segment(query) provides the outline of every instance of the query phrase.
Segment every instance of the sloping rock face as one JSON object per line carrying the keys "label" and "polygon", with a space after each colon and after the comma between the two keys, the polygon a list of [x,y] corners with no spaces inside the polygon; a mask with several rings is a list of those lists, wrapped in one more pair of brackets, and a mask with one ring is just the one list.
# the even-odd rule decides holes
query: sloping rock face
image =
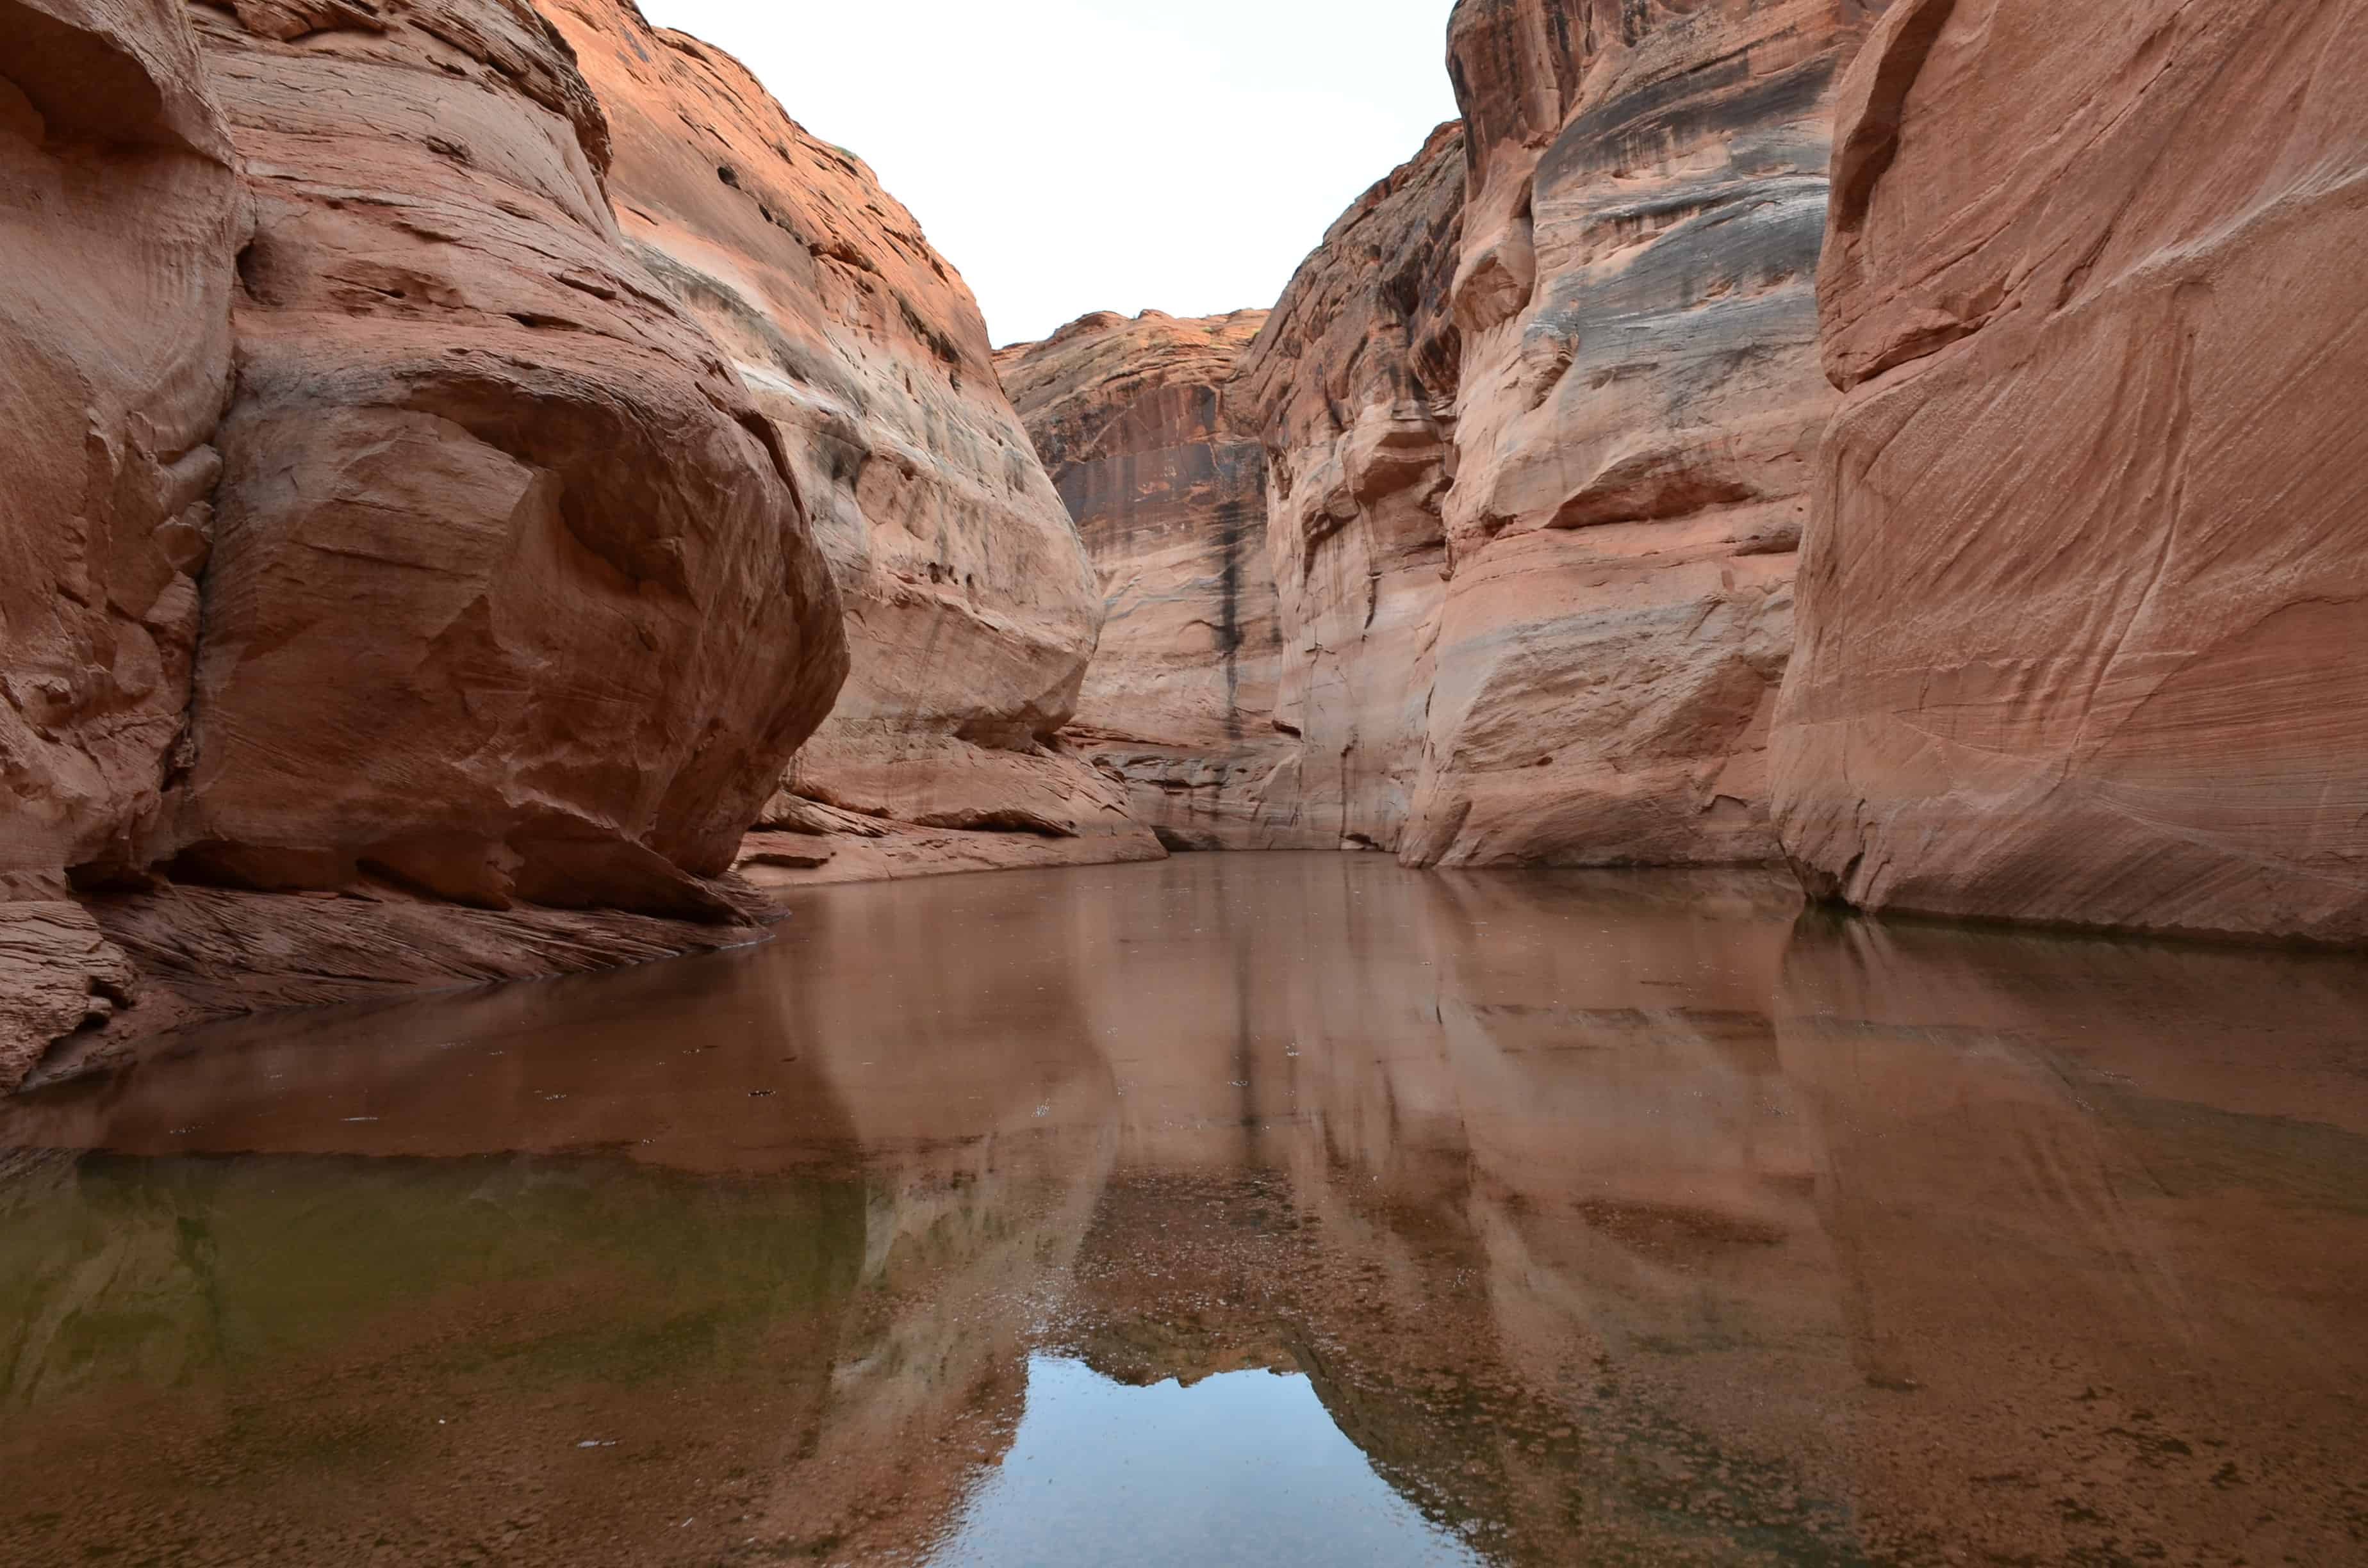
{"label": "sloping rock face", "polygon": [[1246,311],[1202,320],[1179,320],[1154,311],[1133,319],[1105,312],[1079,319],[1046,340],[997,351],[1000,378],[1079,530],[1103,588],[1107,619],[1068,736],[1099,769],[1125,780],[1132,810],[1172,849],[1337,847],[1337,841],[1295,824],[1296,787],[1273,794],[1278,777],[1295,787],[1298,741],[1275,726],[1275,703],[1281,640],[1266,529],[1265,455],[1260,444],[1226,428],[1223,390],[1269,313]]}
{"label": "sloping rock face", "polygon": [[227,422],[185,822],[184,870],[255,889],[341,888],[370,873],[451,900],[715,914],[727,908],[698,879],[723,874],[791,753],[826,712],[847,666],[835,590],[805,520],[781,445],[702,328],[676,304],[622,239],[601,188],[609,130],[563,39],[533,11],[510,0],[411,0],[400,6],[324,2],[190,9],[258,204],[256,236],[239,260],[238,394]]}
{"label": "sloping rock face", "polygon": [[2368,932],[2368,437],[2355,406],[2368,373],[2358,258],[2368,243],[2368,4],[2114,0],[2069,9],[2033,0],[1901,1],[1852,73],[1841,100],[1833,211],[1820,281],[1826,369],[1848,396],[1821,452],[1798,652],[1776,734],[1777,802],[1786,846],[1820,890],[1873,908],[2359,943]]}
{"label": "sloping rock face", "polygon": [[1714,864],[1772,859],[1765,743],[1792,634],[1792,584],[1816,440],[1833,399],[1817,369],[1815,278],[1827,193],[1831,106],[1838,75],[1878,6],[1839,0],[1462,0],[1451,22],[1451,62],[1470,130],[1470,187],[1452,304],[1463,346],[1456,408],[1457,477],[1443,504],[1451,583],[1440,622],[1420,777],[1400,852],[1410,863]]}
{"label": "sloping rock face", "polygon": [[1270,806],[1296,799],[1290,817],[1299,831],[1338,847],[1398,848],[1418,782],[1447,560],[1441,506],[1453,468],[1453,405],[1462,347],[1448,308],[1464,201],[1464,132],[1453,123],[1436,131],[1418,156],[1368,191],[1336,224],[1291,284],[1240,366],[1225,398],[1230,424],[1267,447],[1269,541],[1284,642],[1274,711],[1276,725],[1302,740],[1300,757],[1268,787]]}
{"label": "sloping rock face", "polygon": [[682,34],[650,28],[627,0],[552,0],[546,10],[572,44],[614,135],[609,193],[633,247],[675,299],[714,336],[793,472],[847,604],[853,671],[830,718],[799,756],[772,817],[795,816],[798,798],[927,830],[1020,834],[1069,843],[1071,859],[1159,854],[1156,841],[1126,814],[1123,790],[1059,747],[1101,624],[1100,593],[1076,531],[997,381],[983,319],[965,285],[929,246],[917,223],[851,154],[807,134],[738,62]]}

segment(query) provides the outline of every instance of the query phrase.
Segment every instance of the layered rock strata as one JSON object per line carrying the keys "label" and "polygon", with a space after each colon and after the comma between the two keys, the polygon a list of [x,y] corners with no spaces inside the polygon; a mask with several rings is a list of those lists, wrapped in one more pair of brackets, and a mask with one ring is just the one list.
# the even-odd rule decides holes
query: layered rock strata
{"label": "layered rock strata", "polygon": [[1973,5],[1896,4],[1843,90],[1821,286],[1825,369],[1847,397],[1821,453],[1797,654],[1776,733],[1778,811],[1786,846],[1816,888],[1869,908],[2360,943],[2368,931],[2368,442],[2354,406],[2368,369],[2358,262],[2368,227],[2368,5],[2116,0],[2070,10],[2027,0]]}
{"label": "layered rock strata", "polygon": [[1768,728],[1791,641],[1792,583],[1816,440],[1833,396],[1817,370],[1815,274],[1824,215],[1835,81],[1878,6],[1850,1],[1463,0],[1451,22],[1451,62],[1470,132],[1470,184],[1451,301],[1463,347],[1455,408],[1456,478],[1442,505],[1451,581],[1439,626],[1420,776],[1400,852],[1410,863],[1719,863],[1773,858],[1765,756]]}
{"label": "layered rock strata", "polygon": [[1446,589],[1447,558],[1441,507],[1453,469],[1453,406],[1462,347],[1448,309],[1465,191],[1463,128],[1451,124],[1437,131],[1417,156],[1368,191],[1336,224],[1292,282],[1242,362],[1225,397],[1232,427],[1264,443],[1268,457],[1268,540],[1284,641],[1274,722],[1302,743],[1295,767],[1277,780],[1269,800],[1296,799],[1293,824],[1339,847],[1399,848],[1420,778],[1438,618]]}
{"label": "layered rock strata", "polygon": [[1815,288],[1837,79],[1879,7],[1831,0],[1615,6],[1566,0],[1463,0],[1450,24],[1451,65],[1465,118],[1346,215],[1292,283],[1227,394],[1231,418],[1269,448],[1269,520],[1286,650],[1277,717],[1305,738],[1297,773],[1303,823],[1418,865],[1747,863],[1779,857],[1769,809],[1767,735],[1791,641],[1792,581],[1817,437],[1834,399],[1817,367]]}
{"label": "layered rock strata", "polygon": [[1080,534],[1101,583],[1108,619],[1067,736],[1098,769],[1125,781],[1132,811],[1172,849],[1333,848],[1338,838],[1310,832],[1296,822],[1298,738],[1276,724],[1277,679],[1282,646],[1266,525],[1265,454],[1260,444],[1226,427],[1223,392],[1268,313],[1251,310],[1203,320],[1179,320],[1155,311],[1132,319],[1105,312],[1081,318],[1042,343],[1011,346],[996,356],[1002,381]]}
{"label": "layered rock strata", "polygon": [[[572,45],[614,140],[608,192],[632,248],[671,297],[711,333],[797,482],[846,602],[852,672],[835,709],[787,775],[768,823],[795,830],[816,821],[808,802],[875,820],[920,859],[1105,859],[1158,856],[1156,841],[1127,814],[1123,791],[1061,745],[1101,623],[1100,594],[1074,527],[998,383],[983,319],[967,288],[857,157],[804,131],[740,62],[681,33],[650,28],[629,0],[552,0],[545,9]],[[856,839],[843,846],[850,863],[867,858]]]}

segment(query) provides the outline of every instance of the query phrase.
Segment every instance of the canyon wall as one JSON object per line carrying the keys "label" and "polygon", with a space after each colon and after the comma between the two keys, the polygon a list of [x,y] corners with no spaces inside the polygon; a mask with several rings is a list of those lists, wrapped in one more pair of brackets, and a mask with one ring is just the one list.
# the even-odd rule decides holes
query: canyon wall
{"label": "canyon wall", "polygon": [[1337,222],[1289,286],[1226,390],[1229,423],[1267,448],[1267,532],[1284,639],[1274,722],[1301,742],[1295,774],[1278,780],[1276,801],[1295,792],[1298,826],[1339,847],[1398,849],[1420,772],[1437,624],[1447,566],[1440,506],[1453,470],[1452,412],[1461,347],[1447,307],[1464,199],[1464,132],[1453,123],[1436,131],[1417,156],[1371,189]]}
{"label": "canyon wall", "polygon": [[1857,1],[1463,0],[1450,26],[1451,65],[1470,131],[1470,182],[1452,306],[1464,343],[1456,408],[1457,473],[1443,504],[1452,578],[1440,623],[1422,770],[1401,854],[1414,863],[1736,863],[1774,858],[1766,768],[1767,730],[1792,639],[1792,583],[1816,444],[1833,396],[1817,370],[1814,278],[1824,216],[1834,85],[1875,6]]}
{"label": "canyon wall", "polygon": [[1179,320],[1154,311],[1133,319],[1101,312],[1071,324],[1042,343],[1016,345],[996,353],[1001,380],[1077,527],[1102,585],[1108,619],[1067,738],[1098,769],[1124,781],[1133,812],[1173,849],[1335,848],[1338,840],[1302,829],[1295,819],[1298,741],[1276,724],[1277,674],[1282,650],[1275,585],[1266,540],[1265,453],[1258,443],[1226,428],[1223,391],[1268,312],[1246,311],[1207,320]]}
{"label": "canyon wall", "polygon": [[717,343],[791,469],[845,599],[852,670],[836,708],[798,758],[767,819],[783,828],[845,830],[837,857],[873,872],[871,835],[918,842],[920,864],[1157,857],[1156,841],[1127,814],[1123,790],[1061,746],[1102,621],[1100,593],[1076,532],[998,382],[983,319],[967,288],[855,155],[807,134],[740,62],[681,33],[650,28],[629,0],[551,0],[545,9],[572,45],[614,139],[608,192],[635,254]]}
{"label": "canyon wall", "polygon": [[176,0],[0,0],[0,407],[8,414],[0,449],[0,1089],[12,1085],[53,1038],[108,1017],[131,992],[130,963],[68,894],[68,880],[108,881],[138,869],[161,834],[165,783],[182,733],[199,619],[197,583],[211,535],[210,496],[222,462],[213,437],[230,388],[233,262],[248,220],[233,154]]}
{"label": "canyon wall", "polygon": [[[757,882],[1163,855],[1112,779],[1063,743],[1102,616],[1093,569],[998,381],[968,290],[853,155],[806,135],[734,61],[600,0],[0,0],[1,400],[12,489],[0,502],[0,1086],[16,1085],[63,1035],[86,1035],[51,1062],[103,1062],[156,1029],[227,1012],[564,971],[748,939]],[[91,1031],[138,997],[135,1020]]]}
{"label": "canyon wall", "polygon": [[2368,372],[2358,264],[2368,224],[2368,4],[2118,0],[2071,9],[2031,0],[1901,0],[1842,93],[1833,210],[1820,280],[1825,369],[1847,397],[1821,453],[1797,654],[1776,733],[1778,808],[1787,847],[1816,889],[1872,908],[2360,943],[2368,933],[2368,440],[2354,406]]}
{"label": "canyon wall", "polygon": [[1778,858],[1766,767],[1769,729],[1792,638],[1792,583],[1818,434],[1835,402],[1818,367],[1815,290],[1838,77],[1880,6],[1850,0],[1608,5],[1579,0],[1462,0],[1450,23],[1451,67],[1465,118],[1344,216],[1291,286],[1226,394],[1231,420],[1269,448],[1269,523],[1285,646],[1277,721],[1304,738],[1297,777],[1302,824],[1347,844],[1390,849],[1411,865],[1743,863]]}
{"label": "canyon wall", "polygon": [[399,7],[285,5],[189,9],[256,204],[256,233],[239,258],[237,394],[226,421],[183,825],[185,872],[262,890],[346,888],[365,872],[462,903],[628,906],[666,915],[728,909],[700,880],[723,873],[791,754],[827,710],[845,669],[837,601],[780,448],[709,339],[626,246],[601,191],[608,128],[564,42],[531,10],[497,0],[425,0]]}
{"label": "canyon wall", "polygon": [[25,892],[59,891],[65,873],[107,875],[141,864],[163,815],[162,786],[188,703],[199,608],[195,584],[211,533],[209,500],[222,464],[214,436],[231,385],[233,264],[248,220],[233,153],[177,5],[148,0],[0,0],[0,402],[10,413],[0,528],[0,881]]}
{"label": "canyon wall", "polygon": [[66,1034],[85,1062],[169,1026],[238,1010],[559,971],[749,939],[750,891],[721,881],[798,745],[827,712],[848,665],[837,590],[809,524],[789,454],[714,341],[628,242],[609,208],[609,126],[559,33],[513,0],[366,3],[6,0],[0,4],[0,290],[7,495],[0,500],[6,700],[0,712],[0,1087],[13,1086]]}

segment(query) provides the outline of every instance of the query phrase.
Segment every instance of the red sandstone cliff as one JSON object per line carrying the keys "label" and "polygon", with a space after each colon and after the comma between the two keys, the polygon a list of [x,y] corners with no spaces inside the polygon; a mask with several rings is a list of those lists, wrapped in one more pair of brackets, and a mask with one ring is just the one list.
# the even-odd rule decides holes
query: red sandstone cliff
{"label": "red sandstone cliff", "polygon": [[[813,803],[928,831],[889,830],[924,869],[980,858],[1019,860],[1155,858],[1161,852],[1112,783],[1059,746],[1102,624],[1100,595],[1075,528],[998,382],[982,314],[959,277],[855,156],[806,133],[739,62],[681,33],[650,28],[629,0],[550,0],[545,9],[573,46],[615,141],[607,190],[633,248],[676,301],[711,333],[786,458],[846,601],[853,669],[835,709],[799,757],[769,820],[783,826],[860,826]],[[884,870],[870,840],[842,838],[834,875]]]}
{"label": "red sandstone cliff", "polygon": [[1303,742],[1294,777],[1297,824],[1341,847],[1398,847],[1418,776],[1446,561],[1440,507],[1452,473],[1452,410],[1461,346],[1447,309],[1463,202],[1465,148],[1461,126],[1440,127],[1416,158],[1372,188],[1338,222],[1287,289],[1226,392],[1229,420],[1267,447],[1269,541],[1285,642],[1275,719]]}
{"label": "red sandstone cliff", "polygon": [[1295,822],[1298,741],[1275,722],[1281,643],[1276,591],[1267,547],[1264,450],[1225,426],[1223,391],[1268,312],[1246,311],[1206,320],[1178,320],[1154,311],[1133,319],[1106,312],[1082,317],[1042,343],[1011,346],[996,356],[1002,381],[1083,537],[1104,589],[1108,619],[1068,736],[1097,767],[1126,783],[1133,812],[1175,848],[1334,848],[1338,839],[1308,833]]}
{"label": "red sandstone cliff", "polygon": [[1826,369],[1848,396],[1822,449],[1799,644],[1777,732],[1777,799],[1786,846],[1818,887],[1867,907],[2349,942],[2368,940],[2368,517],[2360,477],[2368,449],[2356,403],[2368,376],[2359,262],[2368,228],[2368,5],[2113,0],[2071,8],[2028,0],[1899,0],[1843,91],[1821,290]]}
{"label": "red sandstone cliff", "polygon": [[[0,747],[0,1084],[14,1084],[57,1038],[108,1017],[148,984],[137,1024],[76,1044],[77,1062],[189,1017],[578,968],[737,939],[746,892],[712,880],[740,863],[771,882],[1160,855],[1115,782],[1062,746],[1102,613],[1086,554],[1001,388],[969,292],[859,162],[800,131],[738,63],[609,1],[278,0],[0,0],[0,225],[9,471],[0,519],[6,670]],[[757,817],[791,836],[743,842]],[[719,922],[709,930],[615,911]]]}
{"label": "red sandstone cliff", "polygon": [[1791,585],[1816,437],[1833,401],[1816,365],[1815,270],[1823,220],[1834,84],[1876,8],[1850,0],[1605,6],[1582,0],[1463,0],[1450,25],[1451,64],[1466,118],[1345,216],[1293,282],[1228,393],[1232,419],[1269,446],[1270,532],[1287,651],[1278,717],[1306,737],[1299,769],[1304,821],[1417,864],[1697,864],[1773,859],[1765,759],[1768,728],[1791,642]]}
{"label": "red sandstone cliff", "polygon": [[0,483],[0,1089],[13,1083],[51,1039],[108,1016],[130,994],[130,964],[66,893],[69,875],[103,880],[142,865],[160,835],[164,786],[187,711],[199,614],[196,585],[212,530],[209,502],[222,462],[213,437],[230,388],[233,262],[247,222],[234,156],[176,0],[0,0],[0,407],[7,411]]}
{"label": "red sandstone cliff", "polygon": [[[138,1000],[131,1017],[77,1051],[222,1011],[541,973],[748,938],[723,874],[795,749],[827,710],[847,666],[837,598],[781,445],[700,322],[677,305],[619,230],[604,191],[610,132],[564,40],[513,0],[356,3],[0,2],[0,336],[7,493],[0,498],[6,699],[0,710],[1,1086],[15,1085],[55,1040]],[[696,915],[712,929],[612,914]]]}
{"label": "red sandstone cliff", "polygon": [[723,873],[787,758],[826,712],[845,670],[836,598],[780,448],[703,330],[671,301],[620,233],[601,190],[609,132],[564,42],[537,14],[505,0],[418,0],[401,6],[193,7],[190,12],[257,204],[257,232],[240,259],[237,396],[228,417],[183,826],[187,869],[257,889],[342,889],[366,870],[458,902],[712,911],[717,900],[694,879]]}
{"label": "red sandstone cliff", "polygon": [[1702,863],[1770,859],[1766,733],[1791,640],[1791,583],[1816,437],[1832,396],[1816,369],[1814,274],[1824,215],[1833,85],[1875,8],[1859,0],[1463,0],[1450,26],[1451,62],[1471,131],[1471,177],[1452,306],[1464,342],[1456,407],[1457,477],[1443,504],[1452,573],[1439,629],[1421,774],[1401,853],[1413,863]]}

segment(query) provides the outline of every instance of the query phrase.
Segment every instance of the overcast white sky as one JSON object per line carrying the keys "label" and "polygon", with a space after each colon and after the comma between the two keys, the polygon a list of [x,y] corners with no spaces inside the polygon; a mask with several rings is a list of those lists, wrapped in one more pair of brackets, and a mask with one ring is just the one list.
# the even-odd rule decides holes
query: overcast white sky
{"label": "overcast white sky", "polygon": [[1355,196],[1416,152],[1432,127],[1456,114],[1443,58],[1449,0],[641,0],[653,24],[685,29],[741,57],[809,131],[863,156],[977,293],[996,345],[1039,337],[1092,310],[1199,315],[1272,304],[1302,259]]}

